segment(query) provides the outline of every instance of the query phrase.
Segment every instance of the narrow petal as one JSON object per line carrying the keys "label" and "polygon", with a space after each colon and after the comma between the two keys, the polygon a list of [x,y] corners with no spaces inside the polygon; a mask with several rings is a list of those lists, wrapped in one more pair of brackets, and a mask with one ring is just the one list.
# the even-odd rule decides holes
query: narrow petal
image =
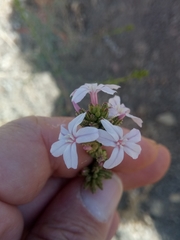
{"label": "narrow petal", "polygon": [[[90,92],[95,91],[99,88],[97,83],[93,83],[91,84],[85,83],[83,86],[87,88],[89,91]],[[101,84],[100,83],[100,85],[101,85]]]}
{"label": "narrow petal", "polygon": [[104,130],[99,129],[99,138],[97,140],[98,142],[105,146],[109,146],[114,147],[116,146],[116,142],[115,142],[113,137],[107,132]]}
{"label": "narrow petal", "polygon": [[78,104],[72,101],[73,106],[76,112],[79,112],[80,108]]}
{"label": "narrow petal", "polygon": [[109,88],[117,90],[117,89],[122,88],[118,85],[112,84],[106,84],[105,86],[109,87]]}
{"label": "narrow petal", "polygon": [[78,163],[78,157],[77,152],[76,143],[73,143],[71,146],[71,157],[72,161],[71,162],[71,166],[73,169],[77,169]]}
{"label": "narrow petal", "polygon": [[96,82],[94,85],[93,83],[91,88],[95,90],[94,91],[98,92],[101,91],[104,86],[104,84],[99,84],[99,86]]}
{"label": "narrow petal", "polygon": [[82,85],[84,86],[82,86],[74,91],[71,95],[72,95],[72,100],[70,101],[77,103],[81,101],[89,91],[86,86]]}
{"label": "narrow petal", "polygon": [[64,151],[63,155],[64,161],[68,169],[71,168],[77,169],[75,168],[77,168],[78,160],[77,152],[76,148],[76,144],[74,142],[73,144],[69,144],[65,151]]}
{"label": "narrow petal", "polygon": [[69,132],[70,133],[74,135],[76,134],[77,126],[83,121],[86,114],[87,113],[83,113],[79,115],[75,118],[68,124],[68,128]]}
{"label": "narrow petal", "polygon": [[115,106],[120,105],[120,103],[121,101],[119,96],[114,96],[114,97],[109,99],[108,104],[112,106],[112,107]]}
{"label": "narrow petal", "polygon": [[128,142],[127,144],[122,147],[124,147],[124,151],[130,156],[134,159],[137,159],[141,151],[141,149],[140,145],[136,144],[137,143]]}
{"label": "narrow petal", "polygon": [[113,90],[107,86],[105,86],[101,88],[101,92],[102,91],[109,94],[113,95],[113,94],[117,91]]}
{"label": "narrow petal", "polygon": [[108,116],[109,118],[113,118],[117,116],[119,116],[119,114],[116,108],[110,107],[108,110]]}
{"label": "narrow petal", "polygon": [[123,129],[121,127],[114,125],[113,124],[113,128],[118,135],[118,140],[123,139]]}
{"label": "narrow petal", "polygon": [[97,139],[99,136],[98,129],[93,127],[86,127],[79,129],[76,134],[76,142],[79,143],[84,143],[93,141],[97,140]]}
{"label": "narrow petal", "polygon": [[113,168],[121,163],[124,157],[124,152],[123,147],[118,147],[114,148],[114,149],[109,159],[105,161],[104,166],[103,164],[104,168],[109,169]]}
{"label": "narrow petal", "polygon": [[57,157],[61,156],[69,144],[70,143],[67,143],[63,141],[58,141],[54,143],[53,143],[50,150],[51,154],[55,157]]}
{"label": "narrow petal", "polygon": [[123,139],[126,140],[126,139],[131,141],[132,142],[136,143],[140,141],[141,141],[141,134],[139,130],[134,128],[130,131],[130,132],[125,135],[124,135]]}
{"label": "narrow petal", "polygon": [[113,137],[115,141],[118,141],[119,139],[118,133],[117,135],[115,128],[114,130],[114,125],[111,124],[108,120],[104,119],[102,120],[101,121],[101,122],[106,131]]}
{"label": "narrow petal", "polygon": [[124,104],[121,104],[121,109],[123,109],[123,112],[127,114],[125,115],[129,114],[130,110],[131,109],[127,108]]}
{"label": "narrow petal", "polygon": [[62,124],[60,132],[58,139],[60,139],[69,133],[67,129],[65,128],[64,127]]}
{"label": "narrow petal", "polygon": [[139,127],[142,127],[142,123],[143,123],[142,119],[139,118],[132,115],[128,113],[127,115],[126,113],[126,116],[131,118]]}

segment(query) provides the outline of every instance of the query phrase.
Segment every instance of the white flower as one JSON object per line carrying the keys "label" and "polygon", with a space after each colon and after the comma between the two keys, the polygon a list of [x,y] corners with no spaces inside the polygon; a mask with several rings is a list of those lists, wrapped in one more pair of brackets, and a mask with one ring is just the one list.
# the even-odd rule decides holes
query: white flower
{"label": "white flower", "polygon": [[137,159],[141,151],[141,147],[137,144],[135,144],[141,140],[141,136],[140,131],[136,129],[132,129],[130,132],[123,136],[123,130],[119,126],[115,126],[110,123],[109,121],[104,119],[105,120],[101,120],[101,122],[105,130],[103,130],[99,129],[99,138],[96,140],[99,142],[103,145],[106,146],[110,146],[114,148],[111,154],[110,158],[105,161],[103,166],[107,169],[110,169],[120,164],[122,161],[124,157],[124,152],[130,156],[134,159]]}
{"label": "white flower", "polygon": [[114,97],[109,99],[108,103],[109,109],[109,113],[108,111],[109,118],[113,118],[114,117],[119,116],[120,119],[122,119],[126,116],[131,118],[138,126],[142,127],[142,125],[143,121],[141,119],[130,114],[128,113],[130,113],[130,109],[124,106],[126,105],[122,104],[121,105],[121,100],[119,96],[114,96]]}
{"label": "white flower", "polygon": [[68,129],[65,129],[62,125],[58,141],[52,144],[51,149],[50,151],[53,156],[58,157],[62,155],[63,155],[64,161],[68,169],[71,168],[76,169],[78,164],[78,157],[77,152],[76,143],[84,143],[94,141],[98,138],[99,134],[98,133],[98,129],[93,127],[87,127],[77,130],[78,125],[82,122],[86,114],[87,113],[82,113],[72,120],[68,125]]}
{"label": "white flower", "polygon": [[102,91],[109,94],[113,95],[116,91],[112,90],[114,89],[116,90],[121,87],[120,86],[111,84],[105,84],[107,85],[99,84],[100,85],[96,84],[98,83],[88,84],[87,83],[83,85],[79,87],[79,88],[72,92],[70,96],[72,97],[72,102],[77,103],[81,101],[85,96],[88,92],[90,94],[91,102],[94,105],[98,104],[97,92]]}

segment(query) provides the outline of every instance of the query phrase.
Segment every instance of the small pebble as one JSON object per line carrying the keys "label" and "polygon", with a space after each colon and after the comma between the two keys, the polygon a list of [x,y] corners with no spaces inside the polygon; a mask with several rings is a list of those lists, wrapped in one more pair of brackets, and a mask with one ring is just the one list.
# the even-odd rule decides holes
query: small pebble
{"label": "small pebble", "polygon": [[173,113],[169,112],[164,112],[166,113],[162,113],[157,116],[156,121],[163,124],[164,125],[169,126],[173,126],[177,125],[177,120]]}

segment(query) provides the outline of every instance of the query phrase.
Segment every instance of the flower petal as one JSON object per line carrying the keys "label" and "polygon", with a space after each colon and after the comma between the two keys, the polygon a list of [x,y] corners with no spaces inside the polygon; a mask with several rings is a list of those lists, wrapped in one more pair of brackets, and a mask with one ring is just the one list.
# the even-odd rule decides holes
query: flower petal
{"label": "flower petal", "polygon": [[79,112],[80,108],[78,104],[72,101],[73,106],[76,112]]}
{"label": "flower petal", "polygon": [[122,88],[118,85],[112,84],[106,84],[105,86],[109,87],[109,88],[117,90],[117,89]]}
{"label": "flower petal", "polygon": [[134,159],[137,159],[141,151],[141,146],[135,143],[129,142],[127,144],[122,147],[124,147],[124,151],[130,156]]}
{"label": "flower petal", "polygon": [[143,123],[142,119],[139,118],[132,115],[128,113],[127,115],[126,113],[126,116],[131,118],[139,127],[142,127],[142,123]]}
{"label": "flower petal", "polygon": [[61,156],[69,144],[70,143],[68,143],[64,141],[58,141],[54,143],[53,143],[50,150],[51,154],[55,157],[57,157]]}
{"label": "flower petal", "polygon": [[101,91],[105,92],[105,93],[113,95],[116,91],[111,89],[111,88],[105,85],[101,88]]}
{"label": "flower petal", "polygon": [[63,154],[64,161],[68,169],[71,168],[76,169],[78,164],[78,159],[76,145],[74,142],[73,144],[69,144],[67,148],[65,150]]}
{"label": "flower petal", "polygon": [[97,140],[98,142],[105,146],[109,146],[114,147],[116,146],[116,144],[113,137],[107,132],[104,130],[99,129],[99,138]]}
{"label": "flower petal", "polygon": [[70,96],[72,96],[72,97],[71,101],[77,103],[81,101],[89,91],[87,87],[83,85],[83,86],[80,87],[73,92]]}
{"label": "flower petal", "polygon": [[71,146],[71,160],[72,158],[71,166],[73,169],[77,169],[78,163],[78,157],[77,152],[76,143],[73,143]]}
{"label": "flower petal", "polygon": [[87,113],[83,113],[79,115],[70,122],[69,121],[68,127],[69,133],[73,134],[74,136],[76,134],[77,126],[83,121],[86,114]]}
{"label": "flower petal", "polygon": [[126,140],[127,139],[129,141],[136,143],[140,141],[141,141],[141,134],[139,130],[134,128],[130,131],[130,132],[125,135],[124,135],[123,139]]}
{"label": "flower petal", "polygon": [[113,124],[113,128],[118,135],[118,140],[124,139],[123,138],[123,129],[121,127],[114,125]]}
{"label": "flower petal", "polygon": [[108,120],[104,119],[102,120],[101,121],[101,122],[106,131],[113,137],[115,141],[118,141],[119,139],[119,137],[114,127],[115,126],[111,124]]}
{"label": "flower petal", "polygon": [[120,97],[116,95],[117,96],[113,96],[115,97],[109,99],[108,104],[109,105],[112,107],[117,106],[115,105],[120,105],[121,99],[120,101]]}
{"label": "flower petal", "polygon": [[119,114],[117,110],[117,109],[110,107],[108,110],[108,117],[111,118],[115,118],[113,117],[119,116]]}
{"label": "flower petal", "polygon": [[123,147],[116,147],[112,152],[112,153],[109,159],[105,161],[104,166],[103,164],[104,168],[109,169],[113,168],[121,163],[124,157],[124,152]]}
{"label": "flower petal", "polygon": [[63,127],[65,126],[61,125],[61,128],[60,133],[58,139],[60,139],[69,133],[67,129]]}
{"label": "flower petal", "polygon": [[86,127],[79,129],[76,134],[76,142],[79,143],[84,143],[93,141],[97,140],[97,139],[99,136],[98,129],[94,127]]}

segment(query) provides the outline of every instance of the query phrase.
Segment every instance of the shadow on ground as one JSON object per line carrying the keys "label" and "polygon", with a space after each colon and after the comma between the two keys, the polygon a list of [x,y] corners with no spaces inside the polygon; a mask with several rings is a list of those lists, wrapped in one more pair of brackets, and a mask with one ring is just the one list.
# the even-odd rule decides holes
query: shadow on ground
{"label": "shadow on ground", "polygon": [[[33,67],[35,71],[41,72],[45,70],[51,72],[57,85],[61,91],[61,95],[54,104],[52,115],[74,115],[68,95],[77,87],[86,82],[102,82],[113,81],[121,85],[120,94],[125,104],[132,109],[132,114],[142,118],[144,122],[142,133],[147,136],[165,145],[170,149],[173,161],[170,169],[165,178],[150,189],[146,197],[139,201],[138,207],[142,214],[147,212],[153,219],[157,229],[163,240],[169,239],[176,240],[180,238],[180,165],[179,160],[180,132],[178,124],[180,120],[180,49],[180,3],[175,0],[164,0],[162,6],[162,1],[156,0],[121,1],[113,0],[97,1],[99,0],[83,1],[27,0],[26,2],[14,0],[14,11],[10,19],[13,29],[19,33],[20,39],[19,46],[24,56]],[[139,196],[144,191],[138,191]],[[128,122],[129,128],[133,123]],[[127,210],[129,206],[125,205]]]}

